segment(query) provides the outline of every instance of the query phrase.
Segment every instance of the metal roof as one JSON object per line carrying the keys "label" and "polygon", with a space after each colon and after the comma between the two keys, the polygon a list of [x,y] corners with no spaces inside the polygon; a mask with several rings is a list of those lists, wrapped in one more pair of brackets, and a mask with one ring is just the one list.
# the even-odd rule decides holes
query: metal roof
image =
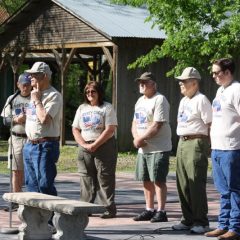
{"label": "metal roof", "polygon": [[149,22],[145,22],[146,17],[148,17],[149,13],[147,9],[143,8],[137,8],[129,6],[111,4],[109,0],[51,0],[55,3],[65,9],[97,30],[110,37],[123,37],[144,38],[148,38],[165,39],[165,34],[156,27],[152,28],[152,24]]}

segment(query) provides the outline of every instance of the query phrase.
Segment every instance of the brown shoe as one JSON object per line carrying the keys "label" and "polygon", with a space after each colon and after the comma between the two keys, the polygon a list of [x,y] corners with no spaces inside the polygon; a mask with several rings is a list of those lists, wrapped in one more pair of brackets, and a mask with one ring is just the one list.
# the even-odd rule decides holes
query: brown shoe
{"label": "brown shoe", "polygon": [[218,239],[221,240],[235,240],[240,239],[240,237],[237,233],[230,231],[226,232],[225,234],[218,236]]}
{"label": "brown shoe", "polygon": [[227,232],[227,230],[217,229],[214,230],[209,232],[208,232],[204,234],[206,237],[217,237],[221,235],[222,235]]}

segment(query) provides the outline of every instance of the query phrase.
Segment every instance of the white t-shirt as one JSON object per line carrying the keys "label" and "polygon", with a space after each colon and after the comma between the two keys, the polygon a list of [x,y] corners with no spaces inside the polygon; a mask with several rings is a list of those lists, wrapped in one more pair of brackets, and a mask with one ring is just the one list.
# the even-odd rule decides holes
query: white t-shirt
{"label": "white t-shirt", "polygon": [[235,81],[227,87],[223,89],[222,85],[218,90],[212,104],[213,116],[211,131],[211,139],[212,149],[225,150],[240,150],[240,82]]}
{"label": "white t-shirt", "polygon": [[192,98],[186,97],[188,96],[183,97],[180,103],[178,111],[177,122],[177,135],[182,136],[200,134],[204,135],[208,135],[208,130],[209,126],[207,124],[211,123],[212,119],[212,111],[211,104],[205,95],[204,95],[199,92],[197,92]]}
{"label": "white t-shirt", "polygon": [[141,96],[138,100],[135,105],[134,120],[136,124],[136,128],[138,135],[144,134],[150,125],[154,122],[164,122],[157,134],[150,139],[146,140],[147,145],[145,147],[139,148],[138,153],[145,153],[160,152],[171,151],[172,147],[171,138],[171,131],[169,123],[169,112],[170,108],[167,100],[164,96],[157,92],[154,96],[150,98],[146,98],[145,96]]}
{"label": "white t-shirt", "polygon": [[29,105],[29,106],[26,111],[27,118],[26,119],[26,133],[29,139],[33,140],[36,139],[46,137],[56,137],[60,136],[60,135],[62,112],[63,103],[61,94],[53,87],[51,85],[51,87],[43,91],[42,92],[42,96],[41,100],[44,108],[46,111],[51,117],[51,119],[49,123],[44,124],[40,123],[39,119],[37,117],[36,112],[36,108],[32,101]]}
{"label": "white t-shirt", "polygon": [[[12,115],[13,117],[22,114],[20,113],[25,113],[27,108],[28,108],[30,101],[30,96],[28,97],[22,97],[21,95],[17,95],[17,97],[13,100],[12,105]],[[11,109],[9,104],[8,104],[11,99],[13,95],[9,96],[3,109],[1,115],[3,117],[10,117],[11,115]],[[25,124],[18,124],[14,123],[13,126],[12,131],[17,133],[24,134],[25,134]]]}
{"label": "white t-shirt", "polygon": [[103,105],[99,106],[91,106],[90,104],[86,104],[86,103],[80,105],[76,112],[74,120],[72,126],[81,130],[81,134],[84,140],[87,141],[93,141],[97,139],[101,134],[104,130],[106,126],[113,125],[117,126],[117,120],[115,112],[112,105],[108,102],[104,102]]}

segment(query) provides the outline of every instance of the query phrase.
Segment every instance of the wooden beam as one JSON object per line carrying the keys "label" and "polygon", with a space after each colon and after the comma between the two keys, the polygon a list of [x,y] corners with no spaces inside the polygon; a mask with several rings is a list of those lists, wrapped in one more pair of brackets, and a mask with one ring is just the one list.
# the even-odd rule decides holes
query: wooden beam
{"label": "wooden beam", "polygon": [[92,68],[90,67],[86,61],[84,61],[84,60],[79,53],[78,55],[77,53],[77,56],[81,62],[84,67],[85,67],[88,72],[90,72],[91,75],[94,76],[94,72]]}
{"label": "wooden beam", "polygon": [[116,44],[113,48],[113,60],[112,75],[113,73],[112,78],[112,104],[116,112],[117,112],[117,67],[118,51],[118,47]]}
{"label": "wooden beam", "polygon": [[68,69],[69,65],[71,62],[73,57],[74,57],[76,50],[76,48],[72,48],[74,49],[71,49],[70,53],[67,59],[66,60],[63,70],[65,73]]}
{"label": "wooden beam", "polygon": [[16,48],[13,54],[13,56],[8,52],[7,54],[6,52],[6,57],[8,60],[11,66],[13,72],[14,78],[14,91],[16,90],[17,86],[18,72],[21,66],[22,65],[25,58],[27,52],[26,48],[20,49],[22,48]]}
{"label": "wooden beam", "polygon": [[112,70],[113,67],[114,62],[113,64],[113,58],[109,50],[109,49],[104,46],[102,46],[102,49],[106,57],[111,68]]}
{"label": "wooden beam", "polygon": [[60,69],[61,77],[61,91],[63,99],[62,119],[61,134],[61,145],[64,145],[65,143],[65,117],[66,99],[66,80],[67,82],[66,75],[67,71],[73,57],[76,51],[76,49],[71,49],[70,53],[71,54],[67,55],[65,45],[62,45],[62,52],[61,54],[55,49],[52,50],[55,56],[57,64]]}
{"label": "wooden beam", "polygon": [[[110,47],[114,45],[112,42],[80,42],[78,43],[65,43],[64,46],[66,49],[79,48],[92,48],[96,47],[96,48],[104,46],[106,47]],[[53,49],[61,49],[62,47],[62,43],[58,43],[60,44],[47,44],[35,46],[28,46],[30,50],[36,50]]]}

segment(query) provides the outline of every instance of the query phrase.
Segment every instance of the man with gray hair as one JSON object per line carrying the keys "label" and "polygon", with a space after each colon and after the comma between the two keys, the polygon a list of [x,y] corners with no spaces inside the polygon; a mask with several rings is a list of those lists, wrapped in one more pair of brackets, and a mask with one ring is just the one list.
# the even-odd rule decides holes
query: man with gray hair
{"label": "man with gray hair", "polygon": [[208,208],[206,192],[207,172],[209,148],[209,130],[212,119],[212,114],[211,105],[207,97],[199,92],[199,82],[201,79],[199,72],[193,67],[186,67],[180,76],[176,77],[179,83],[181,94],[184,96],[180,102],[177,119],[177,135],[180,137],[177,150],[177,164],[176,168],[177,186],[182,212],[182,218],[179,224],[172,226],[173,230],[190,230],[191,233],[202,234],[209,230],[209,223],[207,215],[208,211]]}
{"label": "man with gray hair", "polygon": [[[155,76],[149,72],[145,72],[138,78],[136,80],[138,84],[140,94],[142,94],[135,105],[135,110],[132,125],[133,144],[138,150],[136,169],[136,180],[143,182],[144,196],[145,196],[146,206],[145,210],[140,214],[133,218],[134,221],[164,222],[168,221],[165,207],[167,192],[166,178],[169,170],[169,157],[172,146],[171,139],[171,131],[169,123],[169,113],[170,107],[166,98],[157,91],[157,86]],[[158,205],[156,211],[154,208],[154,195],[156,195]]]}
{"label": "man with gray hair", "polygon": [[30,74],[31,82],[33,89],[31,93],[31,100],[28,108],[26,111],[26,132],[28,140],[23,149],[24,161],[25,182],[27,191],[34,192],[39,192],[51,195],[58,195],[54,185],[54,181],[57,173],[56,166],[59,156],[59,144],[61,124],[62,102],[62,95],[53,87],[52,87],[50,82],[52,73],[48,65],[43,62],[35,62],[31,69],[24,71]]}

